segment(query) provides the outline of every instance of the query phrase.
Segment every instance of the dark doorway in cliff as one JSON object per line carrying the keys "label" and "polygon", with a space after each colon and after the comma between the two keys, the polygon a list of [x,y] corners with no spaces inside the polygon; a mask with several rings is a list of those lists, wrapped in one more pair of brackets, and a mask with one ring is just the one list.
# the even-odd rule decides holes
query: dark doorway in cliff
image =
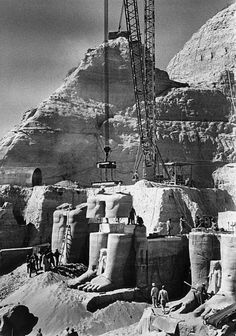
{"label": "dark doorway in cliff", "polygon": [[40,169],[38,168],[36,168],[33,173],[32,178],[32,184],[33,188],[34,186],[38,186],[42,185],[42,173]]}

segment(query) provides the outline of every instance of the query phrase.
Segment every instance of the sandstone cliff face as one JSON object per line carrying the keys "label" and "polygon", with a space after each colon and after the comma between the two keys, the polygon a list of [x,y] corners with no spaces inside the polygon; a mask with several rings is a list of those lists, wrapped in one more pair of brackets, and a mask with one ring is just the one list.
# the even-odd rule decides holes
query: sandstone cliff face
{"label": "sandstone cliff face", "polygon": [[[200,85],[204,87],[215,87],[226,88],[227,83],[229,87],[229,77],[231,77],[231,83],[232,87],[235,85],[234,78],[236,74],[235,62],[236,56],[236,37],[235,33],[236,19],[236,4],[233,4],[220,12],[204,24],[191,38],[184,46],[182,50],[171,60],[167,68],[170,77],[176,80],[184,81],[194,85]],[[225,73],[227,70],[228,74]]]}
{"label": "sandstone cliff face", "polygon": [[236,203],[236,163],[230,163],[214,171],[213,176],[215,184],[219,189],[226,190],[231,196],[234,201],[235,205]]}
{"label": "sandstone cliff face", "polygon": [[24,226],[17,223],[13,213],[13,207],[11,203],[5,202],[1,208],[0,206],[0,249],[16,247],[20,247],[23,245],[25,234],[25,228]]}
{"label": "sandstone cliff face", "polygon": [[[96,162],[104,159],[104,138],[103,69],[104,65],[103,50],[103,44],[95,49],[89,49],[79,66],[71,70],[60,88],[36,108],[26,112],[19,126],[0,141],[0,159],[2,167],[39,167],[42,171],[43,183],[50,184],[66,179],[77,180],[81,185],[85,186],[100,179],[100,172],[96,167]],[[206,87],[194,87],[187,88],[179,82],[171,81],[165,72],[156,69],[157,76],[156,103],[157,135],[159,148],[164,160],[190,161],[196,163],[194,167],[194,179],[198,186],[212,186],[211,172],[223,162],[234,161],[236,156],[235,151],[234,123],[228,123],[232,112],[232,102],[225,96],[221,84],[222,74],[215,78],[218,88],[208,87],[207,81],[202,82]],[[111,159],[117,161],[117,167],[116,178],[130,184],[139,141],[133,97],[133,91],[128,48],[128,44],[125,38],[120,38],[109,41],[110,89],[111,116],[110,121],[110,145],[112,149]],[[218,14],[211,22],[222,22],[218,19],[224,17],[224,37],[220,24],[214,23],[214,40],[219,34],[222,47],[224,39],[229,37],[233,29],[231,17],[235,7],[230,8]],[[234,68],[232,58],[227,58],[230,71]],[[196,46],[189,42],[188,47],[193,54]],[[188,56],[189,68],[196,66]],[[210,35],[213,31],[204,28],[205,34]],[[177,79],[191,82],[187,76]],[[229,56],[225,52],[222,57],[219,62]],[[227,51],[232,55],[230,43]]]}

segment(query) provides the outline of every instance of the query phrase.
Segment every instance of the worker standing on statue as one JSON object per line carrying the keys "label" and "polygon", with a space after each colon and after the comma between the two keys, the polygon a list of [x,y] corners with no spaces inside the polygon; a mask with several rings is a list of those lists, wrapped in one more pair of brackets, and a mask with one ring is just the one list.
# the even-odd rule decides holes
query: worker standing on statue
{"label": "worker standing on statue", "polygon": [[158,300],[161,304],[163,313],[165,314],[165,310],[166,304],[169,300],[168,293],[165,289],[165,287],[166,286],[162,285],[162,289],[160,291],[158,296]]}
{"label": "worker standing on statue", "polygon": [[54,253],[55,260],[55,264],[57,268],[59,264],[59,258],[61,254],[57,248]]}
{"label": "worker standing on statue", "polygon": [[181,235],[185,233],[186,226],[186,222],[184,218],[184,216],[181,216],[179,223],[180,231],[180,233]]}
{"label": "worker standing on statue", "polygon": [[135,223],[135,217],[136,213],[134,208],[132,207],[129,214],[128,220],[128,224],[134,225]]}
{"label": "worker standing on statue", "polygon": [[155,284],[156,283],[152,283],[151,295],[152,303],[153,307],[156,308],[157,308],[157,303],[158,299],[157,301],[158,295],[158,289]]}
{"label": "worker standing on statue", "polygon": [[166,223],[166,227],[167,235],[170,236],[171,228],[171,219],[169,218]]}

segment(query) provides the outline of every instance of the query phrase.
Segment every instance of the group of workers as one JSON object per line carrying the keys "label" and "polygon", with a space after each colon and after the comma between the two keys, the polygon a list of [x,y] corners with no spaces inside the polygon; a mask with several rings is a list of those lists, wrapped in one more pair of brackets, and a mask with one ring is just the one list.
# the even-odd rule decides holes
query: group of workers
{"label": "group of workers", "polygon": [[54,268],[59,266],[59,258],[61,253],[60,253],[57,248],[54,253],[51,250],[50,245],[46,250],[42,251],[42,250],[37,253],[35,252],[31,254],[27,255],[26,259],[27,271],[28,275],[29,273],[29,277],[31,277],[32,273],[36,273],[36,276],[40,270],[43,269],[43,271],[47,271]]}
{"label": "group of workers", "polygon": [[197,215],[195,219],[194,226],[194,228],[199,228],[214,229],[212,230],[217,231],[219,230],[217,222],[215,218],[211,216],[206,216],[200,217]]}
{"label": "group of workers", "polygon": [[166,303],[169,302],[168,292],[166,290],[164,285],[161,286],[161,290],[159,292],[159,290],[155,283],[152,283],[151,294],[152,304],[154,308],[157,308],[159,303],[161,304],[162,310],[165,315],[166,311]]}
{"label": "group of workers", "polygon": [[[165,315],[166,311],[166,305],[169,301],[168,293],[163,284],[160,291],[159,290],[155,283],[152,283],[151,294],[150,292],[152,303],[153,308],[157,308],[160,303],[163,312]],[[206,284],[204,283],[200,285],[199,284],[196,288],[185,282],[186,283],[192,288],[196,302],[198,306],[202,305],[208,299],[214,295],[214,293],[209,294],[207,293]]]}
{"label": "group of workers", "polygon": [[[216,219],[210,216],[199,217],[198,215],[197,215],[194,222],[194,229],[198,228],[202,228],[211,229],[215,231],[217,231],[219,230],[218,225]],[[192,228],[184,217],[185,216],[181,216],[179,220],[179,234],[184,234],[190,232]],[[173,226],[171,218],[169,218],[166,222],[166,231],[168,236],[170,236],[172,232]]]}

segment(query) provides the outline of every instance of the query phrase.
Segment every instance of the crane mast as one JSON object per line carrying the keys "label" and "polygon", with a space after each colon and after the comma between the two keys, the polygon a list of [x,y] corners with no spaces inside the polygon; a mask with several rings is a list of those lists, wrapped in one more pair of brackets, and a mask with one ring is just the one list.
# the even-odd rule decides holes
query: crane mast
{"label": "crane mast", "polygon": [[[158,148],[156,139],[155,114],[155,9],[154,0],[144,0],[144,28],[145,32],[144,43],[144,53],[143,50],[140,29],[138,9],[137,0],[124,0],[123,2],[125,10],[126,23],[128,34],[129,47],[134,90],[139,131],[140,135],[140,141],[144,158],[144,177],[149,180],[155,180],[157,159],[159,158],[164,169],[169,177],[169,175],[167,171]],[[142,109],[141,102],[144,102],[144,109]]]}
{"label": "crane mast", "polygon": [[[145,79],[144,67],[143,46],[142,46],[140,29],[138,9],[137,0],[124,0],[126,23],[128,34],[129,48],[133,81],[134,91],[136,106],[138,125],[140,136],[140,141],[143,153],[144,158],[145,170],[145,177],[148,179],[153,179],[153,172],[154,156],[152,139],[150,125],[150,119],[148,113],[147,94]],[[144,109],[142,107],[142,101],[144,104]],[[143,109],[145,114],[143,116]]]}

